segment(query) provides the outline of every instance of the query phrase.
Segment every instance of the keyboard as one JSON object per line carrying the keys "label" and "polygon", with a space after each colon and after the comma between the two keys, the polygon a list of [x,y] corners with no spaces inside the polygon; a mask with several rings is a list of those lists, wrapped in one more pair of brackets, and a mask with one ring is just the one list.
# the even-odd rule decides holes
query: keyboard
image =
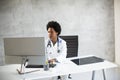
{"label": "keyboard", "polygon": [[27,65],[26,68],[43,68],[43,65]]}
{"label": "keyboard", "polygon": [[[27,65],[26,68],[43,68],[45,66],[41,65]],[[57,65],[55,64],[49,64],[50,69],[51,68],[53,68]]]}

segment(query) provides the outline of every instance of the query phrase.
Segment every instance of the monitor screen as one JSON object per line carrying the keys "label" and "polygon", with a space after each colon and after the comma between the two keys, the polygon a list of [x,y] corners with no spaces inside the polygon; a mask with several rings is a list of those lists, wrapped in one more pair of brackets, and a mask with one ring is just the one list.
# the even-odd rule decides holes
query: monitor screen
{"label": "monitor screen", "polygon": [[23,37],[21,38],[4,38],[4,45],[5,55],[10,56],[44,56],[45,54],[45,42],[44,37]]}
{"label": "monitor screen", "polygon": [[4,38],[4,45],[5,59],[5,63],[8,64],[12,64],[10,63],[14,64],[21,63],[22,58],[24,57],[28,59],[29,59],[29,64],[37,64],[35,65],[44,64],[45,62],[45,58],[46,60],[45,55],[45,38],[43,37],[19,37],[15,38]]}

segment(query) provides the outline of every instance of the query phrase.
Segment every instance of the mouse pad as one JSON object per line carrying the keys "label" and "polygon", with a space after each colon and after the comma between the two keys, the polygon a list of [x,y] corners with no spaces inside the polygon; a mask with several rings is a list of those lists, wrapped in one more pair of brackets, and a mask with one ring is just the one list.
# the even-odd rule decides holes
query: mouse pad
{"label": "mouse pad", "polygon": [[93,56],[92,57],[80,58],[72,60],[71,61],[78,65],[89,64],[94,63],[103,62],[104,60],[104,59]]}

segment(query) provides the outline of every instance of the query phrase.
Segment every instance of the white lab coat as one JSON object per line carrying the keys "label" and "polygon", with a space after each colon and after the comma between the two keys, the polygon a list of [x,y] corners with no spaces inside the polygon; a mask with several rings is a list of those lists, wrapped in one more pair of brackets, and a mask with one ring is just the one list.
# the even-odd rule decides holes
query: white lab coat
{"label": "white lab coat", "polygon": [[59,37],[58,36],[58,40],[55,44],[54,46],[52,42],[50,39],[46,40],[46,50],[48,57],[49,60],[54,58],[58,60],[58,62],[64,61],[66,59],[67,53],[67,48],[66,41],[65,41]]}

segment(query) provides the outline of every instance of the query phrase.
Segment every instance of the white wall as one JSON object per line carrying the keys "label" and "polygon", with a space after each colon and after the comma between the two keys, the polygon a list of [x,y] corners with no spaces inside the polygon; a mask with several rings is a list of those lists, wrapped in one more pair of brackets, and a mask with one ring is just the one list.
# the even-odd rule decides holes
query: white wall
{"label": "white wall", "polygon": [[114,4],[115,10],[114,9],[115,15],[115,59],[116,63],[120,65],[120,0],[114,0]]}
{"label": "white wall", "polygon": [[46,26],[47,22],[51,20],[55,20],[59,22],[61,24],[62,28],[62,35],[78,35],[79,37],[79,56],[84,55],[93,54],[109,60],[114,61],[114,13],[114,6],[113,8],[114,1],[112,0],[0,0],[0,64],[4,64],[4,57],[3,38],[5,37],[9,37],[38,36],[45,36],[47,35]]}

